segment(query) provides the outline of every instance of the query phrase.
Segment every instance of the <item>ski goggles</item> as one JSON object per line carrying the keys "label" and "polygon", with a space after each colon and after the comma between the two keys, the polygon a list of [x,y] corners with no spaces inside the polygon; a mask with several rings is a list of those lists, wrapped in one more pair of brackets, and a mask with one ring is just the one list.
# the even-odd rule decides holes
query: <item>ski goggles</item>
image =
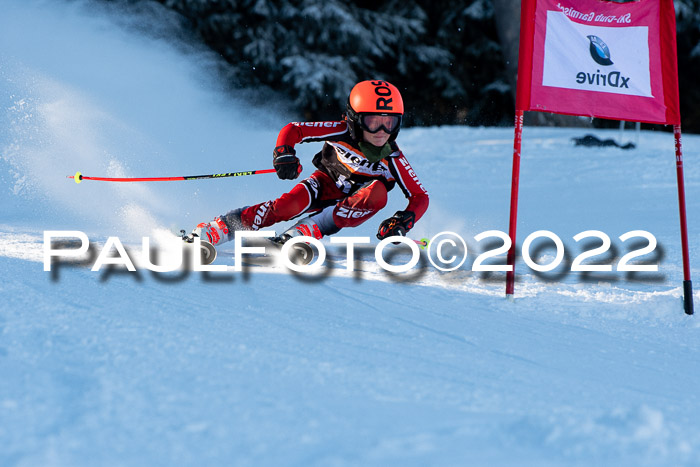
{"label": "ski goggles", "polygon": [[399,115],[389,115],[367,114],[361,114],[360,119],[360,126],[363,130],[373,134],[383,129],[388,134],[392,134],[399,131],[401,124],[402,117]]}

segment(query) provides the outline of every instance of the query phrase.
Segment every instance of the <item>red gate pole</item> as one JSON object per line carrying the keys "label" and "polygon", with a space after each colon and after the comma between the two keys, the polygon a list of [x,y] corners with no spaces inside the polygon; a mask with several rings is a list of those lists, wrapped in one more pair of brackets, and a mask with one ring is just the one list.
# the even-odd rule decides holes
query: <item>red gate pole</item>
{"label": "red gate pole", "polygon": [[692,285],[690,273],[689,251],[688,242],[685,194],[684,182],[682,149],[681,126],[677,124],[673,126],[674,131],[677,179],[677,183],[679,203],[680,222],[684,278],[683,282],[684,296],[684,309],[686,314],[691,315],[694,313],[692,290]]}
{"label": "red gate pole", "polygon": [[521,110],[516,110],[515,115],[515,131],[513,157],[512,174],[509,229],[509,236],[512,243],[507,255],[507,265],[511,266],[510,270],[506,272],[506,296],[511,299],[514,293],[515,269],[516,247],[516,232],[519,184],[523,121],[524,112]]}

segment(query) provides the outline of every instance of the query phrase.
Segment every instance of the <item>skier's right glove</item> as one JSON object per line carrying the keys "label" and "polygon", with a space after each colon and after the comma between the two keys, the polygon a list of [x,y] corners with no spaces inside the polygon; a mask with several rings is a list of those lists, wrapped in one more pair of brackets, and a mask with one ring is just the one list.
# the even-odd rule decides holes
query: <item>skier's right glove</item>
{"label": "skier's right glove", "polygon": [[381,240],[388,237],[395,236],[404,236],[413,227],[415,220],[415,213],[411,211],[397,211],[392,217],[383,221],[380,225],[377,234],[377,238]]}
{"label": "skier's right glove", "polygon": [[288,145],[282,145],[277,147],[276,147],[273,153],[273,165],[279,178],[281,179],[292,180],[297,178],[301,172],[302,168],[299,160],[296,156],[296,152],[294,148]]}

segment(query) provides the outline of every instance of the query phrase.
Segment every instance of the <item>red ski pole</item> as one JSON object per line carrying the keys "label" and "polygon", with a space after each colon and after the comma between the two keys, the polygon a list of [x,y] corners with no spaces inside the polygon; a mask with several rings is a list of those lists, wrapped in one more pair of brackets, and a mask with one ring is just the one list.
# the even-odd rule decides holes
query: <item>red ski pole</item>
{"label": "red ski pole", "polygon": [[261,170],[256,170],[204,175],[164,177],[124,177],[120,178],[112,177],[91,177],[85,176],[80,172],[76,172],[76,174],[71,176],[66,177],[70,179],[74,179],[76,183],[81,183],[81,181],[86,180],[113,182],[140,182],[163,181],[174,181],[191,180],[210,179],[230,177],[236,177],[260,174],[269,173],[274,173],[276,169],[265,169]]}
{"label": "red ski pole", "polygon": [[426,249],[429,243],[429,239],[425,238],[421,238],[420,240],[412,239],[421,249]]}

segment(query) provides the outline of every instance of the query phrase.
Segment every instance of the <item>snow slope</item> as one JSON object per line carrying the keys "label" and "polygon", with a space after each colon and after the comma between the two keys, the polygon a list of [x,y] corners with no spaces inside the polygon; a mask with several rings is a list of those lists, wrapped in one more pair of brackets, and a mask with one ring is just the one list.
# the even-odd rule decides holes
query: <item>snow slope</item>
{"label": "snow slope", "polygon": [[[182,175],[267,168],[278,129],[297,116],[226,95],[211,77],[213,56],[175,40],[176,24],[164,11],[134,17],[81,2],[5,2],[0,20],[0,190],[0,295],[0,465],[699,465],[700,330],[695,317],[684,316],[680,302],[682,276],[672,135],[642,131],[635,150],[579,148],[570,143],[583,130],[526,128],[523,148],[518,245],[533,231],[547,229],[561,237],[570,261],[551,273],[537,274],[519,260],[515,301],[504,300],[504,274],[471,272],[475,257],[489,248],[473,238],[484,230],[507,230],[513,129],[452,127],[403,129],[398,141],[431,194],[431,208],[412,233],[417,238],[451,230],[466,239],[470,255],[460,270],[442,274],[425,259],[413,272],[394,276],[382,272],[368,251],[359,257],[357,273],[346,272],[341,258],[321,277],[291,274],[277,265],[233,272],[233,249],[224,246],[216,263],[230,266],[227,273],[129,273],[120,268],[92,273],[90,261],[43,271],[43,233],[47,230],[84,230],[98,251],[110,235],[119,237],[135,255],[142,235],[160,239],[168,229],[187,228],[237,206],[272,198],[293,186],[270,175],[218,180],[137,184],[72,183],[65,175],[147,176]],[[618,237],[631,230],[647,230],[659,241],[655,252],[643,258],[659,265],[658,273],[567,273],[571,259],[585,250],[572,236],[594,228],[612,239],[613,255],[600,257],[614,265],[631,248]],[[684,136],[691,264],[700,258],[700,137]],[[298,147],[308,176],[317,144]],[[386,209],[387,217],[406,204],[397,190]],[[347,233],[373,237],[378,219]],[[539,263],[553,260],[554,249],[539,248]],[[595,131],[602,138],[619,138],[618,132]]]}

